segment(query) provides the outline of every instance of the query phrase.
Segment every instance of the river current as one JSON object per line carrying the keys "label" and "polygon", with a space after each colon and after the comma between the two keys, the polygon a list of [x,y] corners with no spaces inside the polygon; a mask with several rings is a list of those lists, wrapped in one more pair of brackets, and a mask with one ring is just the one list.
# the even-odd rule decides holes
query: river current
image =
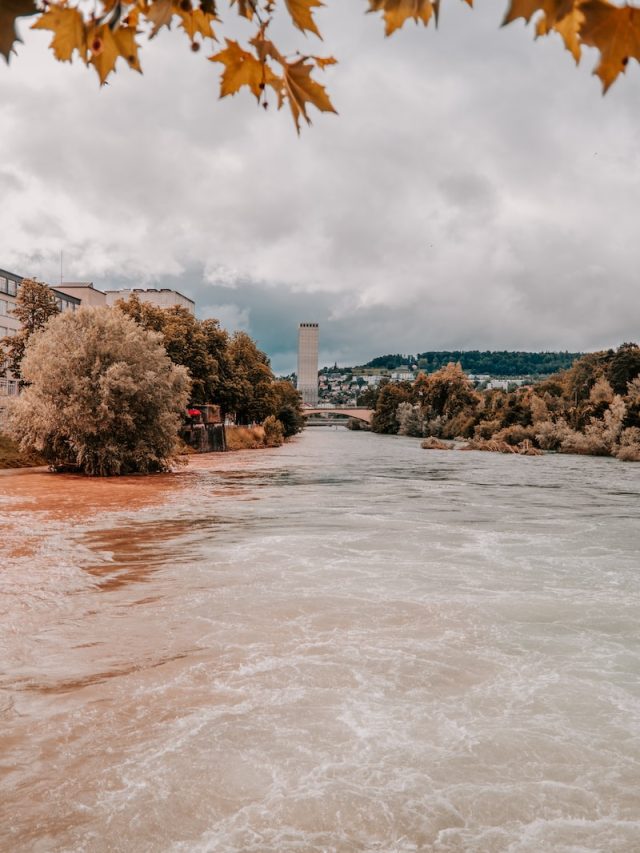
{"label": "river current", "polygon": [[640,852],[640,465],[571,456],[515,457],[488,453],[423,451],[416,440],[317,427],[280,449],[198,457],[177,475],[97,481],[39,472],[0,473],[0,851],[18,851],[154,851],[228,853],[474,851]]}

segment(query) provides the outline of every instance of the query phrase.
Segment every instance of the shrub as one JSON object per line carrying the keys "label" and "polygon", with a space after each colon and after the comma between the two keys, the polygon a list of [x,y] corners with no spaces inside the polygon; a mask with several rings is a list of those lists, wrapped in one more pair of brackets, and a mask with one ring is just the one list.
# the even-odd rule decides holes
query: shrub
{"label": "shrub", "polygon": [[166,470],[179,459],[178,427],[189,396],[190,384],[186,369],[173,364],[168,357],[157,333],[146,331],[118,310],[104,307],[88,307],[52,317],[44,330],[30,337],[22,364],[22,373],[29,386],[13,405],[10,415],[10,430],[23,451],[36,451],[54,468],[75,467],[90,475],[104,476],[138,472],[146,473]]}
{"label": "shrub", "polygon": [[264,421],[262,425],[264,430],[264,442],[267,447],[277,447],[282,445],[284,441],[284,431],[282,423],[274,416],[270,414]]}

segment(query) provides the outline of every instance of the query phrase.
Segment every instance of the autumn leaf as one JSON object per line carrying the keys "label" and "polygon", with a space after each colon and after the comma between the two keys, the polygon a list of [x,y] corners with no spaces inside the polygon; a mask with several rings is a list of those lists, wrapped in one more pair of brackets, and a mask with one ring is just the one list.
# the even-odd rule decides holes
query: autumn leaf
{"label": "autumn leaf", "polygon": [[74,51],[77,50],[82,59],[86,59],[86,29],[84,20],[81,14],[77,9],[64,6],[51,5],[32,26],[32,29],[40,29],[51,30],[54,34],[50,46],[57,60],[71,62]]}
{"label": "autumn leaf", "polygon": [[252,20],[255,13],[255,0],[231,0],[231,5],[237,4],[238,8],[238,12],[240,16]]}
{"label": "autumn leaf", "polygon": [[319,110],[323,112],[336,112],[323,86],[314,81],[310,76],[314,66],[303,58],[293,63],[287,63],[283,64],[284,78],[284,88],[298,134],[300,130],[300,117],[302,116],[309,126],[311,121],[307,113],[306,103],[311,103]]}
{"label": "autumn leaf", "polygon": [[566,16],[573,12],[575,6],[579,5],[580,0],[511,0],[509,8],[503,20],[503,26],[522,17],[528,23],[537,12],[544,12],[546,20],[547,31]]}
{"label": "autumn leaf", "polygon": [[388,37],[397,29],[401,28],[408,18],[413,18],[418,23],[421,19],[425,27],[437,11],[437,3],[430,0],[369,0],[370,6],[368,11],[373,12],[382,11],[385,22],[385,33]]}
{"label": "autumn leaf", "polygon": [[576,62],[579,63],[581,57],[580,30],[584,20],[584,16],[579,5],[576,5],[572,11],[554,24],[550,24],[546,16],[541,17],[537,22],[536,27],[536,36],[544,36],[554,31],[559,33],[563,40],[566,48],[573,56]]}
{"label": "autumn leaf", "polygon": [[105,83],[109,74],[115,70],[115,63],[119,56],[125,59],[130,67],[141,72],[138,56],[138,46],[135,40],[136,30],[132,27],[118,27],[112,31],[107,23],[91,28],[87,36],[87,42],[90,53],[88,63],[94,66],[99,76],[101,85]]}
{"label": "autumn leaf", "polygon": [[325,5],[319,0],[285,0],[286,6],[295,26],[303,32],[309,31],[321,38],[321,35],[312,16],[312,9]]}
{"label": "autumn leaf", "polygon": [[332,65],[337,64],[337,60],[333,57],[325,57],[311,56],[311,58],[319,68],[323,69],[328,66]]}
{"label": "autumn leaf", "polygon": [[15,30],[15,21],[17,17],[29,16],[37,13],[37,9],[32,0],[0,0],[0,51],[8,63],[15,41],[21,41]]}
{"label": "autumn leaf", "polygon": [[225,49],[210,57],[210,61],[222,63],[225,67],[221,79],[220,98],[235,94],[243,86],[248,86],[258,100],[267,82],[267,71],[273,74],[266,64],[258,59],[251,53],[245,50],[234,40],[225,39],[227,45]]}
{"label": "autumn leaf", "polygon": [[161,28],[165,26],[169,27],[175,10],[173,4],[173,0],[155,0],[155,2],[150,3],[144,11],[144,15],[153,25],[149,38],[155,37]]}
{"label": "autumn leaf", "polygon": [[625,72],[630,57],[640,61],[640,9],[629,6],[617,7],[601,0],[588,0],[581,7],[585,19],[580,31],[581,39],[584,44],[598,48],[601,54],[599,63],[594,71],[600,78],[603,84],[603,91],[606,92],[619,74]]}
{"label": "autumn leaf", "polygon": [[177,13],[181,19],[181,25],[184,30],[192,42],[196,34],[200,34],[203,38],[207,37],[215,40],[215,34],[210,24],[215,20],[215,15],[203,12],[201,9],[193,9],[186,12],[178,8]]}

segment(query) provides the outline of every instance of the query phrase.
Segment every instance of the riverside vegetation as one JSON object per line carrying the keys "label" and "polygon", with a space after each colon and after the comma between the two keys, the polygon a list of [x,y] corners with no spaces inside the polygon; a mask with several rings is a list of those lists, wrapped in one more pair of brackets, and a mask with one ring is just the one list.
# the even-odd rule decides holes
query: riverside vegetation
{"label": "riverside vegetation", "polygon": [[371,427],[374,432],[427,438],[423,445],[428,449],[449,447],[441,440],[466,439],[468,449],[531,453],[545,451],[614,457],[623,461],[640,461],[640,347],[634,343],[624,343],[617,349],[590,353],[577,360],[572,367],[537,383],[508,392],[500,390],[476,391],[459,364],[451,363],[429,375],[420,374],[414,382],[384,382],[362,395],[360,402],[375,409]]}
{"label": "riverside vegetation", "polygon": [[91,475],[110,475],[164,471],[181,460],[183,448],[178,436],[188,401],[196,405],[209,402],[219,405],[223,416],[230,415],[238,425],[262,424],[261,446],[276,446],[303,428],[298,391],[288,382],[275,379],[267,357],[244,331],[229,335],[215,319],[200,321],[182,307],[163,309],[142,303],[134,296],[112,308],[94,306],[60,314],[46,286],[32,280],[23,280],[15,313],[24,324],[21,333],[0,342],[7,369],[21,376],[22,394],[11,404],[7,431],[23,454],[34,454],[55,470],[75,468]]}

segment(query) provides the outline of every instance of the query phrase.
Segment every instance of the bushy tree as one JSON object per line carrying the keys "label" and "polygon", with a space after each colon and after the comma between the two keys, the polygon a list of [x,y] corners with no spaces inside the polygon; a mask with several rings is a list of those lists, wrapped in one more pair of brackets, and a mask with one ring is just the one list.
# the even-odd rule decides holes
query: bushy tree
{"label": "bushy tree", "polygon": [[51,317],[61,313],[54,294],[48,286],[34,279],[26,278],[21,281],[12,315],[22,324],[20,330],[13,336],[5,337],[0,340],[0,375],[4,375],[8,369],[14,376],[20,376],[22,360],[29,340],[34,333],[44,328]]}
{"label": "bushy tree", "polygon": [[399,427],[397,416],[398,406],[402,403],[411,402],[412,388],[410,382],[393,383],[389,382],[381,384],[376,409],[372,418],[372,430],[377,433],[390,434],[397,434]]}
{"label": "bushy tree", "polygon": [[274,397],[275,415],[282,425],[286,439],[302,431],[305,424],[305,420],[302,414],[302,402],[300,394],[290,381],[284,380],[278,380],[273,383],[272,388]]}
{"label": "bushy tree", "polygon": [[229,353],[234,376],[236,397],[230,400],[230,409],[236,412],[236,422],[240,424],[259,423],[275,411],[275,398],[273,388],[273,377],[268,358],[256,345],[249,335],[240,331],[232,336],[229,347]]}
{"label": "bushy tree", "polygon": [[28,342],[22,366],[24,377],[30,384],[13,406],[10,416],[10,429],[24,450],[36,450],[55,468],[74,466],[88,474],[102,476],[166,470],[178,457],[177,433],[180,423],[180,415],[187,403],[190,385],[186,369],[173,364],[165,352],[160,334],[145,330],[119,310],[102,307],[87,307],[55,317]]}
{"label": "bushy tree", "polygon": [[400,404],[397,409],[396,416],[399,425],[398,434],[413,437],[421,437],[423,434],[423,425],[419,407],[408,402]]}
{"label": "bushy tree", "polygon": [[264,420],[263,424],[265,445],[268,447],[277,447],[282,445],[285,437],[282,423],[274,416],[270,415]]}

